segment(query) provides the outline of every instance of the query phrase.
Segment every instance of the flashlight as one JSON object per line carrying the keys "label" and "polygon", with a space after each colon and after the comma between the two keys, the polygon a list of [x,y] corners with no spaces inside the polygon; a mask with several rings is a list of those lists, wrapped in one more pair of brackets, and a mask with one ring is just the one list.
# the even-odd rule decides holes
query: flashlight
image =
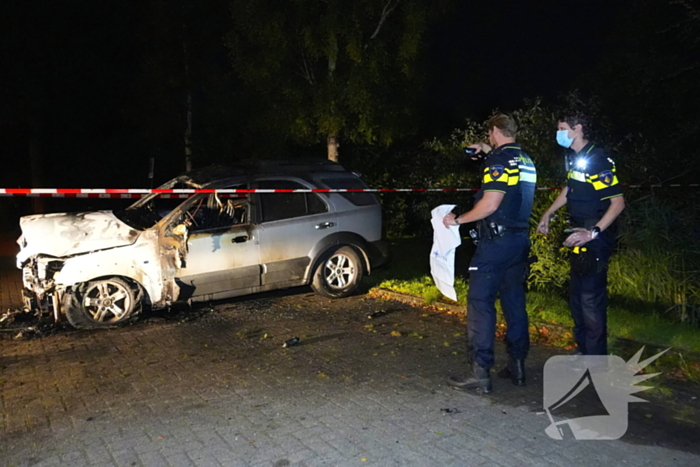
{"label": "flashlight", "polygon": [[484,154],[482,153],[477,154],[477,149],[475,148],[470,148],[472,147],[464,149],[466,155],[470,157],[473,161],[477,161],[481,160],[484,156]]}

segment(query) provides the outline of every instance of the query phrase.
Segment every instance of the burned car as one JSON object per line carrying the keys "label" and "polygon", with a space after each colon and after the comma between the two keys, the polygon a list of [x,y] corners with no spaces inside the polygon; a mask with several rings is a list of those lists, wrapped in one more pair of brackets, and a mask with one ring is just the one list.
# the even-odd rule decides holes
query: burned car
{"label": "burned car", "polygon": [[[22,269],[25,305],[52,315],[58,320],[64,316],[75,328],[95,328],[127,322],[146,307],[163,308],[177,302],[208,301],[272,290],[310,284],[315,292],[330,298],[342,298],[355,292],[363,276],[387,260],[387,249],[381,238],[381,208],[375,195],[368,192],[290,192],[300,189],[362,189],[367,187],[358,176],[329,161],[309,163],[255,163],[232,169],[216,167],[180,176],[159,188],[212,189],[183,200],[152,193],[123,210],[35,215],[21,218],[20,252],[17,256],[17,266]],[[214,189],[280,189],[288,192],[217,193]]]}

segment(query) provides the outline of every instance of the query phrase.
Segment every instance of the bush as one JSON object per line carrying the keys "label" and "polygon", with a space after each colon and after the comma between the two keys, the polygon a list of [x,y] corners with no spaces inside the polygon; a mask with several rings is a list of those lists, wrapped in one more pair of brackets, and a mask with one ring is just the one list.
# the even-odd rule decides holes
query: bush
{"label": "bush", "polygon": [[623,214],[624,228],[620,240],[618,254],[612,258],[609,273],[609,291],[618,299],[626,302],[635,308],[649,311],[655,314],[663,314],[677,321],[700,326],[700,279],[697,273],[700,268],[700,250],[697,240],[698,211],[691,206],[698,204],[695,200],[675,199],[674,192],[661,196],[653,193],[631,192],[626,197],[628,207]]}
{"label": "bush", "polygon": [[[432,149],[427,145],[394,151],[375,148],[356,149],[344,153],[343,163],[347,168],[360,172],[368,185],[374,188],[437,188],[470,187],[478,186],[477,170],[468,170],[466,166],[471,163],[463,152],[457,149],[438,151]],[[392,193],[388,192],[379,194],[384,212],[384,229],[388,237],[396,237],[422,235],[432,235],[432,227],[429,221],[431,209],[442,204],[458,204],[463,211],[471,206],[470,193],[438,192],[431,193],[413,192]]]}
{"label": "bush", "polygon": [[[626,209],[620,219],[622,233],[609,267],[609,290],[613,301],[623,302],[626,307],[639,313],[648,312],[685,323],[700,325],[700,252],[698,244],[700,217],[697,200],[682,193],[669,192],[667,188],[657,193],[633,189],[625,190]],[[380,188],[427,188],[480,187],[478,164],[465,157],[464,150],[469,144],[487,139],[484,126],[468,119],[463,128],[454,130],[445,140],[435,139],[416,148],[395,151],[371,149],[352,155],[344,163],[360,168],[370,186]],[[545,294],[565,295],[569,279],[568,249],[562,245],[568,227],[566,209],[562,208],[550,222],[550,234],[546,237],[534,233],[538,221],[557,195],[559,190],[537,191],[531,222],[532,252],[539,260],[531,266],[527,288]],[[561,186],[565,179],[562,151],[555,143],[555,134],[557,109],[536,100],[526,102],[524,108],[511,112],[519,126],[518,140],[537,165],[539,187]],[[471,207],[470,193],[382,193],[381,198],[385,213],[386,232],[390,236],[432,236],[432,228],[429,221],[431,209],[441,204],[459,204],[458,211],[463,212]],[[618,162],[618,172],[623,183],[636,183],[650,179],[643,163],[650,155],[644,151],[648,146],[638,138],[625,137],[615,141],[611,127],[600,114],[595,99],[585,100],[573,93],[563,97],[564,106],[583,107],[598,125],[593,132],[593,140],[610,150]]]}
{"label": "bush", "polygon": [[536,192],[531,221],[531,256],[537,256],[537,261],[531,264],[528,279],[528,288],[532,290],[562,292],[568,284],[569,278],[569,268],[568,257],[570,250],[562,245],[566,234],[564,230],[569,227],[563,211],[558,213],[550,220],[550,233],[546,236],[534,233],[539,222],[544,212],[551,204],[559,192],[555,191]]}

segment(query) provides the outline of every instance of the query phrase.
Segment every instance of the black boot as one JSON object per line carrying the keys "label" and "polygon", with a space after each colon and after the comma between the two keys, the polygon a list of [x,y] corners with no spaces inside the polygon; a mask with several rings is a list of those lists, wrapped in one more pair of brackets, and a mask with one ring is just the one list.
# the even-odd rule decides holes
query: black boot
{"label": "black boot", "polygon": [[477,364],[474,364],[471,372],[465,376],[461,377],[449,376],[446,383],[452,388],[461,390],[478,389],[485,393],[490,393],[492,389],[492,384],[489,371],[481,367]]}
{"label": "black boot", "polygon": [[509,356],[509,361],[506,367],[498,372],[498,376],[502,378],[510,378],[513,384],[517,386],[526,386],[526,380],[524,359],[515,359]]}

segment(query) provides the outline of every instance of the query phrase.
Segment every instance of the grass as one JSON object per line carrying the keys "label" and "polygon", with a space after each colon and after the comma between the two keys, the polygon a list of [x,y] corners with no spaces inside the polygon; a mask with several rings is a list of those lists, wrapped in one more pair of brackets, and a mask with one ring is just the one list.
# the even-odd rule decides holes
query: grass
{"label": "grass", "polygon": [[[439,301],[447,303],[454,303],[453,301],[443,296],[436,287],[431,277],[426,275],[412,280],[407,280],[387,279],[378,284],[379,287],[403,293],[419,296],[425,300],[428,305]],[[462,297],[459,302],[465,305],[465,299],[468,288],[467,282],[462,278],[456,278],[455,283],[455,287],[458,297]]]}
{"label": "grass", "polygon": [[700,287],[694,274],[687,270],[683,256],[679,258],[657,248],[652,248],[648,251],[628,250],[622,254],[616,255],[610,265],[610,292],[626,299],[630,302],[639,301],[647,309],[656,314],[666,314],[683,323],[697,327],[700,323],[700,313],[697,306],[700,301]]}
{"label": "grass", "polygon": [[[700,353],[700,328],[671,321],[660,315],[645,312],[644,303],[637,303],[633,306],[622,296],[612,296],[608,312],[608,329],[610,337],[627,339],[656,346],[668,347],[692,353]],[[435,286],[430,275],[429,256],[432,240],[423,238],[406,238],[391,240],[392,260],[389,265],[373,272],[369,278],[371,285],[422,297],[429,303],[439,302],[454,303],[442,296]],[[561,326],[569,330],[573,325],[566,297],[554,292],[532,292],[527,294],[527,308],[531,321],[536,324],[536,332],[541,332],[541,327],[549,325]],[[456,276],[455,286],[460,304],[465,305],[468,286],[468,281],[464,279],[468,273],[468,261],[473,249],[472,245],[463,244],[457,251],[455,264]],[[571,341],[560,337],[553,339],[554,344],[564,345]]]}

